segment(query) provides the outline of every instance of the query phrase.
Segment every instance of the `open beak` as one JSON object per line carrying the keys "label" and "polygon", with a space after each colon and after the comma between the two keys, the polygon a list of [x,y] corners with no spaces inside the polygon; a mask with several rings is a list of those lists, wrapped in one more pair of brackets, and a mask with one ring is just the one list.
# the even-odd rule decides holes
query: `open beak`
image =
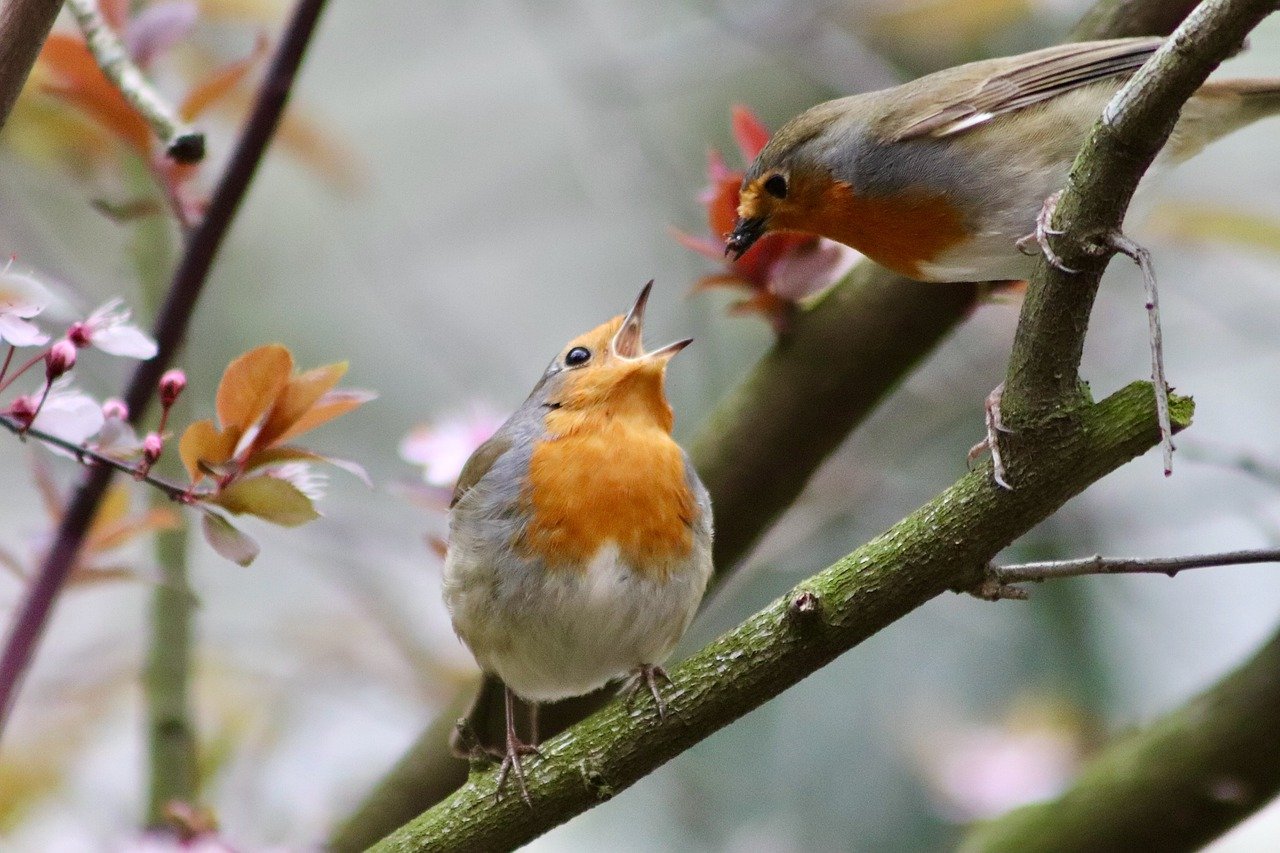
{"label": "open beak", "polygon": [[651,279],[643,288],[632,307],[625,317],[612,342],[612,349],[617,356],[630,360],[658,360],[665,361],[692,343],[693,338],[678,341],[646,354],[643,347],[643,326],[644,312],[654,283]]}
{"label": "open beak", "polygon": [[762,216],[748,218],[738,217],[733,230],[726,239],[725,255],[732,255],[734,260],[739,260],[766,231],[767,217]]}

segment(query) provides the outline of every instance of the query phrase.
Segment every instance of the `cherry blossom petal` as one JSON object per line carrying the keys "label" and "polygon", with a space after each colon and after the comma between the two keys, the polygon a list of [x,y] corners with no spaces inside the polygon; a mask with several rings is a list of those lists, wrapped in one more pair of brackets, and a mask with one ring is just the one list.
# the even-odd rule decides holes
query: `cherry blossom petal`
{"label": "cherry blossom petal", "polygon": [[[64,383],[55,383],[48,396],[32,424],[32,428],[55,436],[75,445],[83,444],[101,430],[105,421],[100,403],[82,392],[70,388]],[[63,451],[63,455],[74,455]]]}
{"label": "cherry blossom petal", "polygon": [[92,334],[91,342],[93,346],[110,355],[146,360],[154,357],[158,351],[158,346],[154,340],[135,326],[119,324],[96,331]]}
{"label": "cherry blossom petal", "polygon": [[502,422],[501,418],[486,406],[476,405],[466,414],[443,419],[433,424],[425,424],[416,428],[402,439],[399,450],[401,457],[410,463],[422,466],[424,481],[435,486],[450,486],[458,479],[463,467],[474,451],[495,432]]}
{"label": "cherry blossom petal", "polygon": [[0,313],[0,340],[15,347],[38,346],[46,343],[51,339],[32,323],[13,314]]}

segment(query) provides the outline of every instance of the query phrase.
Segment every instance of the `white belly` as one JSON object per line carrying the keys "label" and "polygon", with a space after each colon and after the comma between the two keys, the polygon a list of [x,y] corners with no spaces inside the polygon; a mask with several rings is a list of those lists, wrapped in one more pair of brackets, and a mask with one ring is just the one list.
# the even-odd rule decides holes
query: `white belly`
{"label": "white belly", "polygon": [[547,571],[541,564],[506,555],[499,571],[493,559],[470,559],[463,549],[452,549],[446,561],[444,595],[455,629],[483,668],[496,674],[522,698],[532,701],[549,701],[587,693],[643,664],[659,664],[665,660],[695,614],[710,574],[710,558],[695,548],[687,563],[674,569],[665,583],[635,574],[620,558],[615,544],[603,546],[585,571],[559,569]]}

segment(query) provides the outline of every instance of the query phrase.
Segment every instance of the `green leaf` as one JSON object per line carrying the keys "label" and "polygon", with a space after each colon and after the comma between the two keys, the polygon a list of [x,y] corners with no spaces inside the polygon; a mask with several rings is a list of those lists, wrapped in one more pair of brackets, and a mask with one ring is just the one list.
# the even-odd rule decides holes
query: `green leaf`
{"label": "green leaf", "polygon": [[206,510],[202,518],[202,531],[206,540],[218,554],[242,566],[249,566],[258,555],[260,548],[255,540],[232,525],[227,519],[216,513]]}
{"label": "green leaf", "polygon": [[250,514],[275,524],[288,527],[298,526],[320,517],[311,500],[291,483],[281,478],[263,475],[238,480],[208,500],[233,514]]}

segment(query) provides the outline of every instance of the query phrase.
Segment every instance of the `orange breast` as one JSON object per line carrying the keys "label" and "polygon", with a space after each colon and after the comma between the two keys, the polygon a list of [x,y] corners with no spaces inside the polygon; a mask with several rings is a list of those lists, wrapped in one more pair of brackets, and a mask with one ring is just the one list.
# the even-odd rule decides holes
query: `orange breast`
{"label": "orange breast", "polygon": [[[531,460],[526,499],[530,520],[517,547],[528,555],[541,557],[549,567],[581,571],[604,545],[615,542],[622,557],[639,570],[664,579],[678,561],[688,556],[692,548],[691,524],[698,511],[687,484],[682,453],[668,433],[654,425],[611,420],[584,428],[579,415],[550,411],[547,422],[553,436],[536,444]],[[574,429],[560,430],[559,418],[575,418]]]}
{"label": "orange breast", "polygon": [[807,206],[808,212],[801,221],[784,225],[819,234],[853,247],[883,266],[908,277],[920,278],[920,264],[933,261],[946,251],[965,241],[968,237],[960,211],[945,197],[920,190],[909,190],[896,196],[861,196],[854,193],[847,184],[827,181],[817,202]]}

